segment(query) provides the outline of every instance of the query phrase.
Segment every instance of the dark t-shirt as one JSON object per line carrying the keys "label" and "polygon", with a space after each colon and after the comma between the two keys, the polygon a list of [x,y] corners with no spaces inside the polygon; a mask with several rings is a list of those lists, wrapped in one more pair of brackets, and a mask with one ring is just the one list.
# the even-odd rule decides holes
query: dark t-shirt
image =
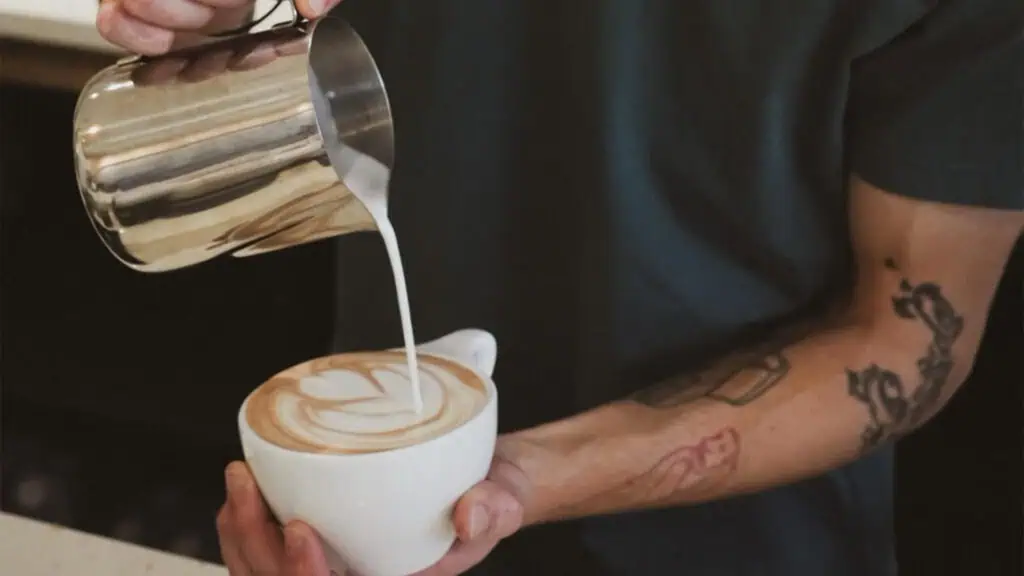
{"label": "dark t-shirt", "polygon": [[[342,7],[378,55],[394,106],[398,147],[390,207],[404,252],[418,339],[424,340],[461,327],[482,326],[498,336],[502,428],[512,430],[552,420],[617,398],[821,306],[847,288],[851,279],[845,184],[852,171],[888,191],[925,200],[1024,209],[1022,86],[1024,4],[1018,0],[615,0],[520,2],[505,0],[346,0]],[[893,573],[891,455],[885,452],[833,473],[760,494],[697,506],[595,519],[545,532],[532,528],[499,549],[488,568],[494,573],[647,576],[872,576]],[[386,258],[378,238],[368,235],[339,241],[338,349],[395,346],[400,335]]]}

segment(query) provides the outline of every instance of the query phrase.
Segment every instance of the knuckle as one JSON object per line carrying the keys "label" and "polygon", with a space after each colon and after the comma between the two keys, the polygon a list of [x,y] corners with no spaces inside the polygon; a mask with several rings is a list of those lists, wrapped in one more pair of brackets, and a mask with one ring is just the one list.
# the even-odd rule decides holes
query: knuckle
{"label": "knuckle", "polygon": [[223,533],[232,529],[233,523],[233,519],[229,507],[225,503],[219,510],[216,516],[216,526],[219,533]]}
{"label": "knuckle", "polygon": [[121,0],[122,8],[129,13],[141,17],[146,17],[154,14],[154,0]]}

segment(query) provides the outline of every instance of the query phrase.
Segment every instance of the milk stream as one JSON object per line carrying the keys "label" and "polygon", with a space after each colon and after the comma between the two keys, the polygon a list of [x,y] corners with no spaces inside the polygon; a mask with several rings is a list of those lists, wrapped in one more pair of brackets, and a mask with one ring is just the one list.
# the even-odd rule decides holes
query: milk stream
{"label": "milk stream", "polygon": [[[418,415],[423,412],[423,401],[416,350],[416,346],[404,271],[397,237],[388,216],[387,194],[390,177],[390,169],[373,158],[343,145],[333,121],[317,122],[323,131],[326,153],[336,170],[344,166],[346,170],[338,172],[339,177],[366,208],[375,222],[383,240],[392,269],[401,320],[406,356],[412,390],[412,407]],[[333,91],[325,94],[321,91],[315,75],[311,75],[313,103],[318,118],[331,118],[330,107],[327,102],[335,97]]]}
{"label": "milk stream", "polygon": [[[387,214],[386,194],[364,192],[356,196],[364,203],[377,226],[385,246],[392,270],[402,327],[406,358],[412,391],[412,409],[419,415],[423,410],[423,402],[414,332],[404,270],[397,236]],[[387,190],[387,189],[374,186],[363,189],[369,191]]]}
{"label": "milk stream", "polygon": [[406,357],[412,389],[413,410],[418,414],[423,412],[423,402],[419,374],[417,354],[406,281],[397,237],[389,219],[385,217],[377,219],[377,224],[389,257],[394,279],[402,326]]}

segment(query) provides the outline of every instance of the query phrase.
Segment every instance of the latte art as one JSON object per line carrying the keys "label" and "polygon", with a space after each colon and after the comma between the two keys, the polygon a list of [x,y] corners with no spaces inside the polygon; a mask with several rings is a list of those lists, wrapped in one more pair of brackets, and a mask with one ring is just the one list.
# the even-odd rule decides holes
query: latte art
{"label": "latte art", "polygon": [[341,354],[313,360],[284,371],[263,384],[250,396],[246,409],[246,419],[250,427],[262,438],[281,447],[297,451],[323,453],[361,453],[385,451],[420,443],[454,430],[477,415],[488,402],[489,394],[486,384],[476,373],[456,362],[430,355],[419,355],[419,376],[422,398],[422,411],[414,410],[413,389],[405,353],[389,351]]}

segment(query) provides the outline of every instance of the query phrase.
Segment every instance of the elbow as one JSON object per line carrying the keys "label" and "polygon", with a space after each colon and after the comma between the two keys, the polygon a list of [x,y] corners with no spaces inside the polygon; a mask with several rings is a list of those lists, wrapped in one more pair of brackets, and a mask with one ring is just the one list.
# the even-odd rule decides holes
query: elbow
{"label": "elbow", "polygon": [[866,334],[866,354],[860,370],[847,370],[848,393],[862,404],[869,417],[868,426],[863,432],[863,450],[869,451],[889,441],[898,439],[912,433],[925,425],[948,405],[949,401],[968,379],[973,368],[977,342],[969,342],[970,338],[961,339],[962,324],[956,321],[945,324],[926,322],[927,331],[911,325],[877,327]]}
{"label": "elbow", "polygon": [[900,431],[902,436],[915,432],[927,424],[947,407],[952,398],[968,379],[972,362],[968,360],[959,365],[955,364],[953,368],[944,379],[936,377],[933,380],[922,374],[916,388],[913,389],[909,408],[911,417],[905,425],[905,429]]}

